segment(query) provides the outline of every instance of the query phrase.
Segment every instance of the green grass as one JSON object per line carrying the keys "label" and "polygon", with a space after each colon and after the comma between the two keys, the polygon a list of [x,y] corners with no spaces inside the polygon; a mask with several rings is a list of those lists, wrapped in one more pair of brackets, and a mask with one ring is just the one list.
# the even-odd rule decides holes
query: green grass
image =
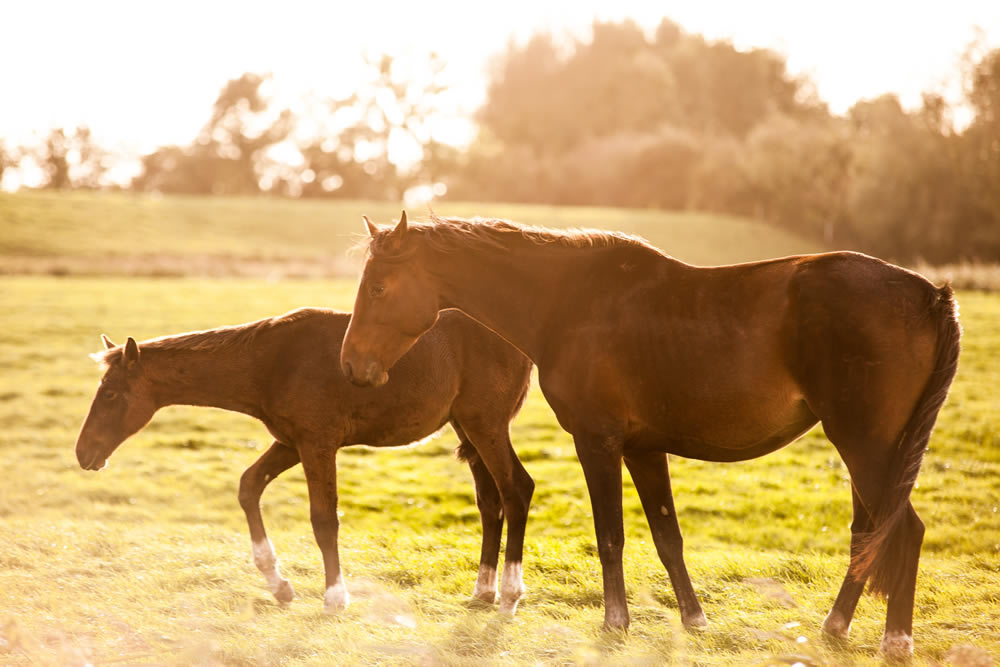
{"label": "green grass", "polygon": [[[0,273],[187,275],[272,275],[337,276],[354,275],[357,262],[345,257],[345,251],[364,236],[362,214],[385,224],[399,216],[399,205],[382,202],[344,201],[317,202],[261,198],[169,197],[115,193],[63,193],[29,192],[0,195]],[[766,225],[728,216],[619,209],[471,203],[443,203],[434,207],[442,215],[503,217],[530,224],[613,229],[639,234],[678,258],[694,263],[721,264],[819,250],[820,246]],[[429,212],[422,206],[408,212],[420,219]]]}
{"label": "green grass", "polygon": [[[0,664],[537,664],[877,664],[885,603],[863,597],[847,644],[827,644],[818,630],[846,570],[850,503],[845,467],[818,429],[776,454],[744,464],[712,464],[673,458],[674,487],[689,569],[711,625],[700,633],[683,632],[665,572],[657,560],[639,503],[625,471],[626,578],[634,624],[626,637],[603,635],[601,579],[584,479],[569,440],[535,388],[513,428],[514,445],[537,484],[528,526],[525,560],[526,596],[512,621],[468,602],[476,574],[480,534],[470,473],[450,455],[457,441],[449,430],[424,446],[394,450],[346,449],[340,453],[341,555],[354,604],[337,617],[322,614],[323,567],[310,529],[304,479],[298,467],[275,481],[263,497],[265,521],[283,566],[299,597],[285,608],[273,601],[250,558],[248,533],[235,496],[239,475],[271,442],[264,428],[249,418],[216,410],[176,407],[162,410],[145,430],[124,444],[101,474],[83,472],[74,460],[73,443],[100,373],[85,355],[98,349],[101,331],[120,341],[246,321],[305,305],[350,306],[354,281],[309,281],[0,277],[0,467]],[[1000,383],[1000,296],[959,293],[965,336],[961,366],[912,499],[927,524],[915,618],[916,664],[947,663],[953,647],[968,643],[1000,659],[1000,443],[996,391]],[[787,596],[772,596],[752,579],[772,579]]]}

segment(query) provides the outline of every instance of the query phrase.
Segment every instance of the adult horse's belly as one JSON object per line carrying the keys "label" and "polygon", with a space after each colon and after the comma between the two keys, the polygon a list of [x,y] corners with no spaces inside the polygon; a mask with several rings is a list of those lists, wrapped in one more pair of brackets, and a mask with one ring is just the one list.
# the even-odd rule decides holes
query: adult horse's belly
{"label": "adult horse's belly", "polygon": [[686,383],[665,384],[661,381],[650,383],[652,391],[633,396],[630,424],[631,440],[639,447],[659,450],[691,458],[715,461],[733,461],[751,459],[778,449],[800,436],[817,422],[817,418],[808,407],[794,382],[782,372],[764,374],[750,373],[736,377],[731,373],[715,378],[703,375]]}

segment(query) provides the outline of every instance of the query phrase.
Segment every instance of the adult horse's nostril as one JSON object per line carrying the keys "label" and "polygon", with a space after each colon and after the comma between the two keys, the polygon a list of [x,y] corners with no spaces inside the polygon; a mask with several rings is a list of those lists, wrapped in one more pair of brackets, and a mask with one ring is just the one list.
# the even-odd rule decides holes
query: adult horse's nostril
{"label": "adult horse's nostril", "polygon": [[342,371],[346,378],[353,381],[354,379],[353,371],[351,363],[347,360],[343,360],[341,365],[342,367]]}

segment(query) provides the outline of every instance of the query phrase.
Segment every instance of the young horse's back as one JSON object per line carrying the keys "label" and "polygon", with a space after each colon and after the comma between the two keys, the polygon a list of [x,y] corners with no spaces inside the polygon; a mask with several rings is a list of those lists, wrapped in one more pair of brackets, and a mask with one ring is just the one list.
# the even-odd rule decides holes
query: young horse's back
{"label": "young horse's back", "polygon": [[303,309],[272,319],[271,333],[260,336],[254,353],[262,356],[259,382],[268,387],[268,423],[285,424],[287,429],[309,429],[310,433],[273,433],[292,442],[324,432],[339,444],[365,444],[373,446],[404,445],[433,433],[448,422],[457,399],[482,402],[482,411],[505,413],[497,418],[509,420],[517,412],[526,390],[531,368],[530,361],[495,334],[458,311],[444,311],[438,321],[400,360],[389,383],[379,388],[358,388],[345,378],[339,366],[340,349],[351,314],[319,309]]}

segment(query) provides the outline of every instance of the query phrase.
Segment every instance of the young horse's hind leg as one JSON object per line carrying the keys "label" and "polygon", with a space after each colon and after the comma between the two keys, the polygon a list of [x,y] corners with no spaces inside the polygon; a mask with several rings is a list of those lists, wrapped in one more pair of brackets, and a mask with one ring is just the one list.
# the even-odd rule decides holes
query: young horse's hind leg
{"label": "young horse's hind leg", "polygon": [[500,612],[513,615],[524,592],[522,564],[524,538],[528,511],[534,488],[534,482],[522,466],[513,449],[508,432],[508,424],[486,424],[480,417],[456,415],[461,429],[465,432],[492,478],[499,493],[508,527],[505,560],[500,589]]}
{"label": "young horse's hind leg", "polygon": [[252,543],[252,551],[255,564],[265,577],[270,590],[279,602],[290,602],[294,597],[294,591],[290,583],[281,576],[274,548],[267,536],[262,519],[259,501],[265,487],[279,475],[299,462],[299,456],[297,450],[275,441],[267,451],[243,473],[240,482],[238,499],[247,519]]}
{"label": "young horse's hind leg", "polygon": [[491,604],[495,602],[497,593],[497,571],[503,521],[503,507],[501,497],[492,476],[466,435],[459,425],[453,421],[452,425],[461,440],[457,452],[458,457],[468,463],[474,479],[477,505],[480,512],[483,533],[480,564],[473,597]]}
{"label": "young horse's hind leg", "polygon": [[[838,639],[847,639],[857,604],[864,590],[866,579],[858,579],[848,570],[832,608],[823,623],[822,628],[825,633]],[[851,557],[860,550],[860,543],[863,534],[873,530],[870,516],[852,485],[853,517],[851,528]]]}
{"label": "young horse's hind leg", "polygon": [[671,490],[667,454],[659,452],[645,452],[637,454],[626,454],[625,461],[643,506],[658,554],[668,573],[678,604],[682,622],[685,627],[704,627],[708,624],[690,580],[683,558],[683,541],[677,519]]}

